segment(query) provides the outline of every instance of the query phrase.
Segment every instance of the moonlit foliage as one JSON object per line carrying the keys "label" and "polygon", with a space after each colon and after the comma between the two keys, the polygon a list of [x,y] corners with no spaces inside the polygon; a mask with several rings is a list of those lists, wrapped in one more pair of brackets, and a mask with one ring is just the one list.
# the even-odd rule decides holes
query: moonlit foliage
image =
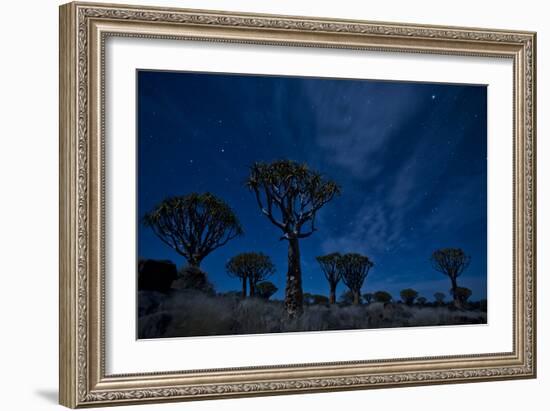
{"label": "moonlit foliage", "polygon": [[179,254],[185,257],[191,266],[199,266],[202,260],[212,252],[243,233],[241,226],[234,212],[226,203],[209,193],[200,194],[192,193],[188,195],[168,198],[159,204],[152,210],[144,215],[143,220],[144,225],[151,228],[160,240],[173,249]]}

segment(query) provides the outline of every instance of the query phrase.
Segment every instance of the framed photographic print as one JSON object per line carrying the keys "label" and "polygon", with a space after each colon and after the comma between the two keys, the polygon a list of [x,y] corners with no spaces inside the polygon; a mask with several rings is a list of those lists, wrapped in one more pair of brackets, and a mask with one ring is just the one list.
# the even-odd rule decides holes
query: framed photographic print
{"label": "framed photographic print", "polygon": [[60,7],[60,404],[70,407],[388,387],[536,377],[535,284],[535,33],[162,8],[72,3]]}

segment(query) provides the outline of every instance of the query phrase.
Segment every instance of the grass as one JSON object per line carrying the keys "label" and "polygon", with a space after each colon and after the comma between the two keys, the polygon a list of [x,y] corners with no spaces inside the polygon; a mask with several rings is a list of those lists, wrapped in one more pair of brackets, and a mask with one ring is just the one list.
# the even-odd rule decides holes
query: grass
{"label": "grass", "polygon": [[166,294],[148,291],[140,291],[138,298],[138,338],[154,338],[225,335],[312,331],[363,329],[443,325],[486,324],[486,312],[479,310],[457,310],[444,306],[437,307],[427,306],[410,306],[392,303],[373,303],[366,305],[306,305],[302,316],[292,321],[285,318],[282,301],[268,301],[256,298],[241,299],[231,295],[208,295],[199,291],[189,290],[178,290]]}

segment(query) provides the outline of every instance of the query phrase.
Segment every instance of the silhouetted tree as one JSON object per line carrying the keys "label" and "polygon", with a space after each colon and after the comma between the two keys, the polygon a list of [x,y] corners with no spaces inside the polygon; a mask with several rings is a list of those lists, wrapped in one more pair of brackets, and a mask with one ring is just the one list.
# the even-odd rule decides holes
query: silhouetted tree
{"label": "silhouetted tree", "polygon": [[426,298],[421,296],[422,297],[418,297],[416,300],[419,305],[423,306],[427,303],[427,299]]}
{"label": "silhouetted tree", "polygon": [[470,262],[470,256],[466,255],[462,249],[458,248],[443,248],[433,252],[431,259],[432,265],[434,269],[446,275],[450,278],[452,287],[451,290],[451,294],[453,297],[454,303],[457,308],[461,308],[461,302],[456,291],[458,287],[457,283],[457,279],[464,271],[468,266]]}
{"label": "silhouetted tree", "polygon": [[445,294],[441,292],[435,292],[434,295],[435,301],[437,305],[443,305],[444,303],[445,298]]}
{"label": "silhouetted tree", "polygon": [[278,289],[272,282],[266,281],[264,281],[257,284],[256,287],[257,296],[266,300],[269,300],[273,294],[275,294],[278,290]]}
{"label": "silhouetted tree", "polygon": [[275,272],[275,268],[270,258],[262,253],[257,253],[251,252],[249,253],[241,253],[231,258],[226,264],[226,271],[232,276],[238,278],[242,281],[242,294],[244,298],[246,295],[246,282],[248,281],[250,296],[255,296],[256,286],[257,283],[264,280]]}
{"label": "silhouetted tree", "polygon": [[336,183],[324,179],[320,173],[310,170],[306,164],[302,164],[289,160],[280,160],[270,163],[257,162],[251,166],[247,184],[248,188],[254,192],[258,205],[261,211],[271,223],[280,229],[282,233],[281,239],[288,241],[288,268],[285,292],[285,308],[289,318],[293,318],[303,313],[303,302],[302,279],[300,260],[299,240],[308,237],[316,231],[315,222],[317,212],[341,191]]}
{"label": "silhouetted tree", "polygon": [[374,293],[374,300],[377,302],[384,303],[388,303],[392,301],[392,297],[391,294],[385,291],[378,291]]}
{"label": "silhouetted tree", "polygon": [[401,290],[400,295],[401,298],[404,303],[408,305],[413,305],[414,301],[418,296],[418,292],[416,290],[409,288]]}
{"label": "silhouetted tree", "polygon": [[326,296],[318,294],[313,294],[312,297],[312,303],[316,305],[328,305],[329,303],[329,298],[326,297]]}
{"label": "silhouetted tree", "polygon": [[367,293],[363,295],[363,298],[366,304],[370,304],[373,300],[374,296],[373,293]]}
{"label": "silhouetted tree", "polygon": [[367,276],[369,271],[374,265],[369,259],[368,257],[357,253],[347,253],[338,258],[337,262],[338,270],[340,271],[343,281],[353,294],[353,302],[356,306],[360,301],[360,294],[361,288]]}
{"label": "silhouetted tree", "polygon": [[177,275],[177,279],[172,283],[172,288],[180,290],[182,289],[195,290],[203,292],[210,295],[215,295],[214,285],[207,279],[207,275],[200,268],[188,265],[179,268]]}
{"label": "silhouetted tree", "polygon": [[212,252],[243,233],[242,228],[235,214],[227,204],[210,193],[199,194],[192,193],[185,196],[167,198],[142,218],[145,226],[150,227],[159,239],[185,258],[190,266],[199,267],[203,259]]}
{"label": "silhouetted tree", "polygon": [[340,303],[347,305],[349,305],[353,304],[354,300],[354,294],[352,291],[348,290],[346,291],[340,295]]}
{"label": "silhouetted tree", "polygon": [[332,253],[330,254],[316,257],[316,261],[317,260],[329,284],[330,291],[329,298],[329,303],[333,305],[336,301],[336,290],[338,282],[341,280],[341,271],[337,268],[338,261],[341,257],[340,253]]}
{"label": "silhouetted tree", "polygon": [[[457,297],[462,307],[465,304],[472,294],[472,292],[469,288],[463,287],[457,287],[454,291],[454,293]],[[450,291],[453,292],[453,290]]]}

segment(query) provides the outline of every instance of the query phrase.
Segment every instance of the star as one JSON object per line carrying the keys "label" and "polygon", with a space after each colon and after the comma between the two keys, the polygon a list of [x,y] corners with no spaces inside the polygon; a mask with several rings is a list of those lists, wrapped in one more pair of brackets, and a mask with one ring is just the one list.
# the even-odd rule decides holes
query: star
{"label": "star", "polygon": [[435,100],[436,99],[436,95],[434,94],[431,96],[432,100]]}
{"label": "star", "polygon": [[220,151],[223,153],[225,152],[225,149],[223,148],[222,147]]}

